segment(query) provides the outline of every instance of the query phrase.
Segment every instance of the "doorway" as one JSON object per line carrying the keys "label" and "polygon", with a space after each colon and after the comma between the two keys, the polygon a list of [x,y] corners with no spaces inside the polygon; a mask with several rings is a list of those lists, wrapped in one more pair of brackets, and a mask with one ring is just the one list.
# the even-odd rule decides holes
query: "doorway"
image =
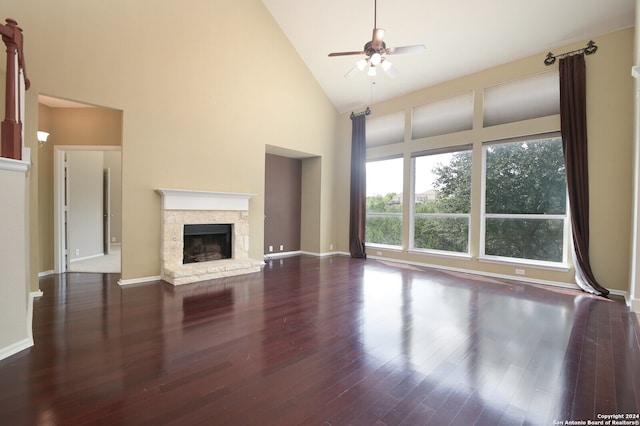
{"label": "doorway", "polygon": [[120,147],[100,146],[55,146],[54,151],[54,211],[55,273],[73,272],[120,273],[121,267],[120,249],[121,185],[120,181],[121,155]]}

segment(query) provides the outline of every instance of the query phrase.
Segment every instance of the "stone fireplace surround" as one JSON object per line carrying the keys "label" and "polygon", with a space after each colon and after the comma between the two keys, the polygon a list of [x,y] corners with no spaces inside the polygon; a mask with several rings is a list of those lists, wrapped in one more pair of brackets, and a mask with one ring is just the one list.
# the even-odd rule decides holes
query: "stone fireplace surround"
{"label": "stone fireplace surround", "polygon": [[[162,195],[161,246],[161,279],[174,285],[178,285],[257,272],[261,270],[262,263],[249,258],[249,200],[253,194],[166,189],[155,190]],[[183,264],[183,233],[185,224],[214,224],[216,223],[232,224],[233,231],[232,242],[232,258],[203,262]]]}

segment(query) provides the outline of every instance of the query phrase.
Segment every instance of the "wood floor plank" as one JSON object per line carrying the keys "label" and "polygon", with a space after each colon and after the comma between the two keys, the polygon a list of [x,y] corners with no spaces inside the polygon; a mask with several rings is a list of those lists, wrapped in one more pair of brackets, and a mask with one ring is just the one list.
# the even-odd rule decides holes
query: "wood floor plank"
{"label": "wood floor plank", "polygon": [[149,424],[202,425],[458,425],[550,425],[553,421],[590,420],[598,413],[637,413],[640,409],[640,349],[637,319],[620,298],[605,299],[571,290],[372,260],[297,256],[269,262],[260,273],[174,287],[162,282],[120,288],[117,274],[70,273],[42,278],[39,286],[45,294],[34,302],[33,330],[35,346],[0,362],[0,424],[129,425]]}

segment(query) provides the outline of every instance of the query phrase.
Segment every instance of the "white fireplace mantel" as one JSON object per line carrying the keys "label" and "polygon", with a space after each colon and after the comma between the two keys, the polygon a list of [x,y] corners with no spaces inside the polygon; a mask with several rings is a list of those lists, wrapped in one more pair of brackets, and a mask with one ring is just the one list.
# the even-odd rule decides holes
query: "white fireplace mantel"
{"label": "white fireplace mantel", "polygon": [[255,194],[239,193],[217,192],[190,190],[168,189],[159,189],[155,190],[162,195],[163,203],[162,210],[216,210],[239,211],[245,211],[249,209],[249,200]]}

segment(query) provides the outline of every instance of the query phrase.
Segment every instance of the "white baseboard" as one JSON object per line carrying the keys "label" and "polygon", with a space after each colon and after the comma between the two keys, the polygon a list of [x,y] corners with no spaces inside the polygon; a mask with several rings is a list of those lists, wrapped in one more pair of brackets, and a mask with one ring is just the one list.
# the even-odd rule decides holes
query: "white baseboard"
{"label": "white baseboard", "polygon": [[350,253],[337,251],[321,253],[305,251],[301,251],[300,254],[301,254],[318,257],[327,257],[339,255],[350,256]]}
{"label": "white baseboard", "polygon": [[104,256],[104,253],[98,253],[100,254],[96,254],[88,256],[77,258],[71,259],[69,262],[71,263],[88,260]]}
{"label": "white baseboard", "polygon": [[121,286],[127,286],[131,285],[142,284],[161,280],[161,276],[154,276],[152,277],[145,277],[125,280],[121,279],[117,282]]}
{"label": "white baseboard", "polygon": [[33,342],[30,338],[26,338],[22,340],[4,348],[0,349],[0,361],[7,358],[33,346]]}
{"label": "white baseboard", "polygon": [[49,270],[47,271],[39,272],[38,274],[38,278],[41,278],[56,274],[54,270]]}
{"label": "white baseboard", "polygon": [[[367,258],[380,261],[404,264],[461,273],[476,275],[493,278],[504,279],[526,283],[529,283],[581,290],[577,284],[535,279],[517,276],[490,273],[482,271],[473,270],[462,268],[456,268],[433,264],[380,257],[368,255]],[[612,289],[610,289],[610,294],[624,297],[626,302],[636,312],[640,313],[640,298],[630,302],[628,292]],[[350,256],[350,253],[346,252],[317,253],[309,252],[300,252],[303,254],[319,257],[325,257],[335,255]]]}
{"label": "white baseboard", "polygon": [[27,337],[15,343],[3,348],[0,348],[0,360],[2,360],[18,353],[33,346],[34,345],[32,325],[33,321],[33,300],[38,297],[41,297],[44,293],[40,290],[29,293],[29,297],[27,309],[27,323],[25,324],[27,333]]}
{"label": "white baseboard", "polygon": [[288,252],[280,252],[274,253],[276,252],[266,253],[264,255],[264,260],[265,260],[288,257],[299,255],[301,254],[301,251],[292,251]]}
{"label": "white baseboard", "polygon": [[34,345],[33,332],[33,307],[34,299],[44,296],[42,290],[38,289],[37,291],[33,291],[29,293],[29,297],[27,317],[28,322],[27,327],[28,339],[30,343],[30,347]]}

